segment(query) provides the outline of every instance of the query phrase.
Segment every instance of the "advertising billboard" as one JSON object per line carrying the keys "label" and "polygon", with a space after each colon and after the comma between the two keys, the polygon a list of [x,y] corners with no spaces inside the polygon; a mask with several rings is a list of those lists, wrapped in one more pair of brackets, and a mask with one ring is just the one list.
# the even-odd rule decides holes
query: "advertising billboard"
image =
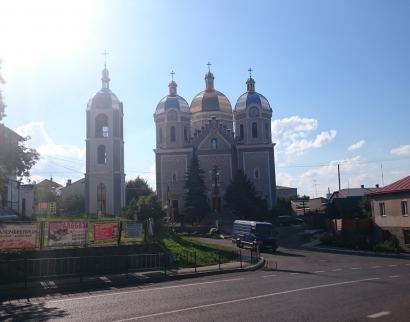
{"label": "advertising billboard", "polygon": [[36,247],[37,223],[25,224],[8,224],[0,224],[0,249],[32,249]]}
{"label": "advertising billboard", "polygon": [[53,246],[76,245],[83,245],[88,243],[89,222],[50,222],[49,227],[48,242],[48,246]]}

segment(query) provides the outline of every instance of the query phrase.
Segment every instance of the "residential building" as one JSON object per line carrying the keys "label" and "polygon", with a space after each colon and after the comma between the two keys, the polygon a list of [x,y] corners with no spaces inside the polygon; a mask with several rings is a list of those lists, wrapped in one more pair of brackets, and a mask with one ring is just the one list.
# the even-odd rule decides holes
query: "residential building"
{"label": "residential building", "polygon": [[410,250],[410,220],[409,216],[410,198],[410,176],[406,177],[369,194],[368,195],[371,199],[371,206],[374,223],[374,233],[376,240],[381,242],[386,241],[390,241],[395,244],[399,244],[408,251]]}
{"label": "residential building", "polygon": [[278,186],[277,184],[276,189],[276,196],[278,197],[282,197],[297,196],[297,188],[286,187],[284,186]]}
{"label": "residential building", "polygon": [[85,178],[81,178],[81,179],[74,182],[70,179],[67,180],[66,186],[59,188],[59,193],[60,197],[63,197],[70,194],[75,192],[79,192],[84,193],[85,191]]}

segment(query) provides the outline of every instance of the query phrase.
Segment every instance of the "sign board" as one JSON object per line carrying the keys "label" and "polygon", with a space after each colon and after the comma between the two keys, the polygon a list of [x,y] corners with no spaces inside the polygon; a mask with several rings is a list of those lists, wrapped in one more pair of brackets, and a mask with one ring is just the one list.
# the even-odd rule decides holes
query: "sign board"
{"label": "sign board", "polygon": [[76,245],[83,245],[88,243],[89,222],[50,222],[48,238],[48,246],[53,246]]}
{"label": "sign board", "polygon": [[125,237],[128,238],[137,237],[141,237],[142,235],[142,224],[140,223],[126,223],[125,232]]}
{"label": "sign board", "polygon": [[119,230],[118,227],[118,223],[95,223],[94,226],[94,241],[96,242],[111,241],[116,241],[118,238],[118,234]]}
{"label": "sign board", "polygon": [[0,224],[0,249],[32,249],[36,247],[37,223],[27,224],[6,224]]}

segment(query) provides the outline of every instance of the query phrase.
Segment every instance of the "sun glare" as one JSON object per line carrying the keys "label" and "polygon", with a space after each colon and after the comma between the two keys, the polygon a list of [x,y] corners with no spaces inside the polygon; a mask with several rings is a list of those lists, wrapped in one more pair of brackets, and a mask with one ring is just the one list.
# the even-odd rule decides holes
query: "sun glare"
{"label": "sun glare", "polygon": [[78,50],[83,46],[90,35],[92,26],[94,13],[96,9],[96,1],[64,1],[56,0],[24,1],[0,0],[0,56],[5,60],[8,68],[12,69],[20,67],[29,67],[35,64],[39,61],[62,56],[68,56],[74,51]]}

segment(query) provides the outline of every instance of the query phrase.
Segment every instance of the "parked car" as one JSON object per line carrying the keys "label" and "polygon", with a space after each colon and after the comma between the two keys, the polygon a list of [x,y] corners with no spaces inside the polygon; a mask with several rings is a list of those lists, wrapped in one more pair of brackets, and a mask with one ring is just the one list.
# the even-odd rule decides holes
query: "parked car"
{"label": "parked car", "polygon": [[19,219],[19,218],[11,209],[3,207],[0,207],[0,222],[5,222],[18,221]]}
{"label": "parked car", "polygon": [[278,226],[291,225],[293,224],[296,225],[302,224],[304,222],[302,218],[288,215],[289,216],[279,216],[274,220],[274,224]]}

